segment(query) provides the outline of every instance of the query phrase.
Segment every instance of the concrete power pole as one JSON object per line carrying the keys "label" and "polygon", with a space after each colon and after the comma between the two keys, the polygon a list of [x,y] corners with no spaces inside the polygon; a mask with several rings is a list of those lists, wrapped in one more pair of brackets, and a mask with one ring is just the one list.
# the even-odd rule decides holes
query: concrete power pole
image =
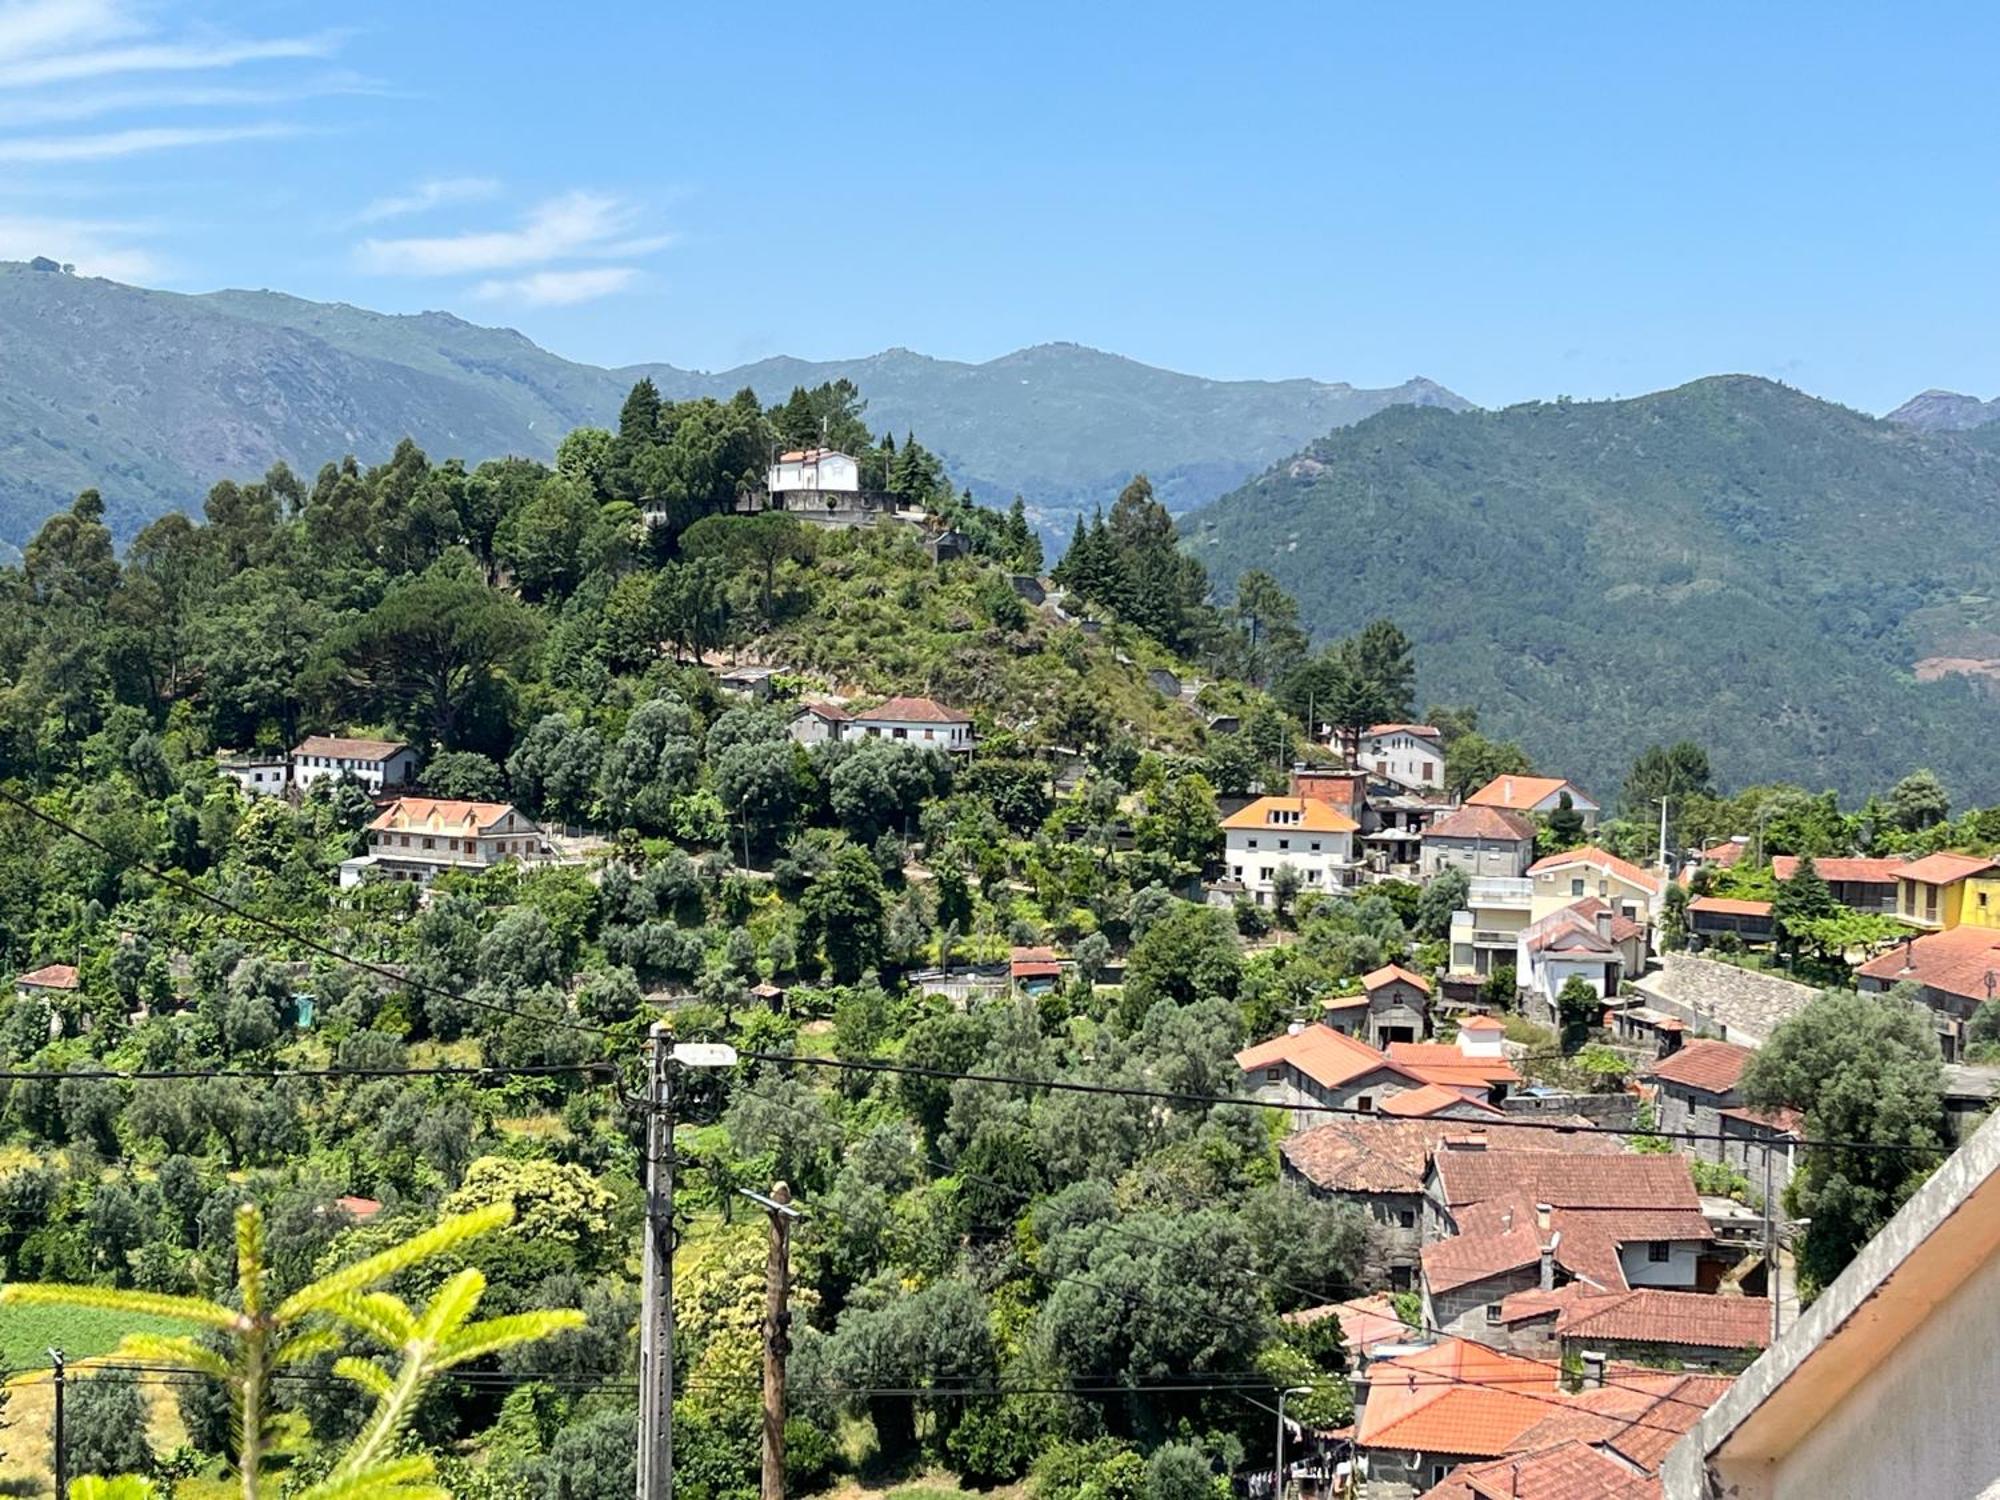
{"label": "concrete power pole", "polygon": [[668,1500],[672,1493],[673,1307],[672,1271],[674,1179],[672,1107],[669,1038],[664,1023],[654,1023],[647,1042],[648,1093],[645,1244],[643,1252],[637,1500]]}
{"label": "concrete power pole", "polygon": [[54,1477],[57,1497],[67,1496],[68,1474],[65,1422],[66,1367],[65,1354],[59,1347],[48,1350],[52,1363],[53,1403],[52,1440]]}
{"label": "concrete power pole", "polygon": [[792,1221],[802,1214],[792,1203],[788,1185],[775,1183],[769,1197],[739,1189],[743,1195],[766,1209],[770,1219],[770,1237],[767,1261],[767,1304],[763,1332],[763,1392],[761,1481],[760,1500],[785,1500],[786,1360],[790,1350],[789,1327],[789,1238]]}

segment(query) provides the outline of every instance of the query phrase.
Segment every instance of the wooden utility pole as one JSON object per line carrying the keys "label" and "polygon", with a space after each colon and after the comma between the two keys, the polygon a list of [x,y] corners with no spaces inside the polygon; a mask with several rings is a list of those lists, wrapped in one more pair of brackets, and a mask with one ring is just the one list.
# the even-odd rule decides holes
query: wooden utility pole
{"label": "wooden utility pole", "polygon": [[802,1214],[792,1203],[788,1185],[778,1182],[768,1197],[742,1189],[743,1195],[766,1209],[771,1223],[767,1265],[767,1303],[763,1331],[763,1382],[761,1500],[785,1500],[786,1359],[789,1353],[789,1235],[792,1221]]}

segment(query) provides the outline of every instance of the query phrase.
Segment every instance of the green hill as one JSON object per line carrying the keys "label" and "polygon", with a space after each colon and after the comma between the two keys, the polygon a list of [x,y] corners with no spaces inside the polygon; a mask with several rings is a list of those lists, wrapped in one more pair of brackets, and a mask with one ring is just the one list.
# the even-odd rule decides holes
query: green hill
{"label": "green hill", "polygon": [[1168,372],[1072,345],[1043,345],[979,365],[934,360],[900,349],[858,360],[813,363],[783,358],[715,373],[648,364],[615,371],[564,360],[511,330],[480,327],[444,313],[392,316],[260,290],[185,296],[0,262],[0,550],[16,545],[85,486],[99,486],[121,537],[163,510],[194,507],[218,476],[255,477],[280,458],[302,469],[349,451],[365,462],[384,460],[402,436],[473,461],[511,453],[546,459],[571,427],[610,424],[633,381],[649,374],[668,398],[731,394],[749,385],[767,400],[844,375],[863,390],[874,430],[931,434],[954,480],[1001,504],[1021,492],[1050,536],[1066,535],[1076,510],[1111,497],[1136,469],[1150,469],[1163,499],[1177,510],[1210,500],[1326,429],[1358,420],[1393,402],[1464,403],[1426,380],[1377,391],[1311,381],[1221,382]]}
{"label": "green hill", "polygon": [[[1324,637],[1388,614],[1418,642],[1425,701],[1477,703],[1492,730],[1519,738],[1540,761],[1611,797],[1633,755],[1647,744],[1691,737],[1710,747],[1718,774],[1735,785],[1781,776],[1858,793],[1928,763],[1961,800],[2000,796],[2000,769],[1987,747],[1997,717],[1991,679],[1951,668],[2000,656],[2000,458],[1978,442],[1896,426],[1759,379],[1727,375],[1629,401],[1525,405],[1495,412],[1395,409],[1325,438],[1182,523],[1190,545],[1222,587],[1248,567],[1265,567],[1299,597],[1308,626]],[[1946,676],[1920,683],[1918,662]]]}

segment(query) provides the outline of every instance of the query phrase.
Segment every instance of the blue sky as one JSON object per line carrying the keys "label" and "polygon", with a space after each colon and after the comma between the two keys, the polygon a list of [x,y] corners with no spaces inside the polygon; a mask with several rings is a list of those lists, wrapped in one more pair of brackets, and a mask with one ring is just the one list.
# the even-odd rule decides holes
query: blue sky
{"label": "blue sky", "polygon": [[1972,5],[1235,4],[687,4],[202,0],[0,0],[0,257],[46,253],[117,278],[188,290],[255,285],[401,312],[435,307],[514,328],[575,359],[720,367],[776,352],[835,358],[898,345],[965,360],[1065,338],[1200,374],[1391,382],[1424,373],[1483,403],[1636,393],[1722,370],[1755,371],[1876,412],[1929,385],[1999,394],[1996,11]]}

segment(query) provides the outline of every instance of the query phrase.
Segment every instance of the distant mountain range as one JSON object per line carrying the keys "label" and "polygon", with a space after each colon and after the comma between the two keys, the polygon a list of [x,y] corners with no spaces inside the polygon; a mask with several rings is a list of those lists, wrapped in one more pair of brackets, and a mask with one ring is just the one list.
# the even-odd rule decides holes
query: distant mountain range
{"label": "distant mountain range", "polygon": [[2000,419],[2000,399],[1987,400],[1939,389],[1932,389],[1921,393],[1888,414],[1886,420],[1927,431],[1965,431],[1981,427]]}
{"label": "distant mountain range", "polygon": [[345,453],[376,461],[408,434],[435,457],[551,456],[562,435],[577,425],[612,423],[631,384],[650,375],[667,396],[728,395],[748,385],[773,403],[797,386],[847,376],[862,389],[876,431],[916,432],[980,498],[1001,504],[1022,493],[1050,535],[1065,534],[1077,511],[1108,501],[1141,468],[1175,510],[1209,501],[1317,435],[1399,403],[1465,407],[1461,398],[1425,379],[1378,391],[1313,381],[1214,381],[1158,369],[1072,344],[1039,345],[979,365],[937,360],[899,349],[852,361],[811,362],[780,357],[713,374],[657,364],[610,370],[562,359],[510,330],[482,327],[441,312],[399,317],[258,290],[187,296],[0,262],[0,544],[20,542],[83,487],[98,486],[122,535],[169,508],[195,508],[217,478],[255,476],[281,457],[307,474]]}
{"label": "distant mountain range", "polygon": [[1322,638],[1389,615],[1417,641],[1423,702],[1479,704],[1491,732],[1521,739],[1542,766],[1575,777],[1600,799],[1615,797],[1629,761],[1647,744],[1690,737],[1706,745],[1725,785],[1786,778],[1862,796],[1930,764],[1960,800],[2000,801],[2000,763],[1989,753],[2000,710],[2000,424],[1969,433],[1931,432],[1856,412],[1760,379],[1729,375],[1628,401],[1535,403],[1493,412],[1392,409],[1318,441],[1182,523],[1191,547],[1223,590],[1248,567],[1267,568],[1300,599],[1307,625]]}

